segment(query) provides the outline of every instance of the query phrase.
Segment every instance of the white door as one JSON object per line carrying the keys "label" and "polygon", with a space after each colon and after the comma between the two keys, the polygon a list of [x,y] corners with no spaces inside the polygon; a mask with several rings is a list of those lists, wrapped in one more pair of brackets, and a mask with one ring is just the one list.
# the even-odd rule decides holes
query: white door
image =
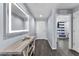
{"label": "white door", "polygon": [[37,39],[46,39],[46,25],[45,21],[36,21],[36,33]]}

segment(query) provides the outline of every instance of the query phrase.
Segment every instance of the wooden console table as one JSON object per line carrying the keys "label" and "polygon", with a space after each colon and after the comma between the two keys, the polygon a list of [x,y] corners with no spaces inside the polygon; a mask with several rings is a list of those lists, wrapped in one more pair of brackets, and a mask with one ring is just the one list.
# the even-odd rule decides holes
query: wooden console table
{"label": "wooden console table", "polygon": [[17,42],[4,49],[0,49],[0,55],[1,55],[14,56],[12,55],[16,56],[19,55],[23,56],[21,55],[26,56],[31,56],[33,54],[35,47],[35,37],[33,35],[32,37],[26,38],[23,39],[25,40],[20,40]]}

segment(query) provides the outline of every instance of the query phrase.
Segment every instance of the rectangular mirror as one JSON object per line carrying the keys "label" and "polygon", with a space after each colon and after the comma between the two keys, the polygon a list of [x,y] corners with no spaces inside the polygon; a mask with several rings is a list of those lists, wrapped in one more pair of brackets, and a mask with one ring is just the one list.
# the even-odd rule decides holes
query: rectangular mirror
{"label": "rectangular mirror", "polygon": [[29,15],[16,3],[9,3],[9,33],[21,32],[28,31],[29,31]]}

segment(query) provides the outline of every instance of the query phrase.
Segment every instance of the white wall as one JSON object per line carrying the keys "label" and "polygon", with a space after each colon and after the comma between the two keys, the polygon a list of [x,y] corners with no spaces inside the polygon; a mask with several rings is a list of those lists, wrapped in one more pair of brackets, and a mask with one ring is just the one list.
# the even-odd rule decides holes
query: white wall
{"label": "white wall", "polygon": [[77,10],[76,9],[76,12],[74,8],[73,17],[73,50],[77,51],[78,53],[79,51],[79,6]]}
{"label": "white wall", "polygon": [[3,38],[3,5],[4,4],[0,3],[0,40],[4,39]]}
{"label": "white wall", "polygon": [[28,22],[30,22],[29,27],[30,25],[29,30],[30,30],[29,35],[34,36],[35,36],[36,33],[35,28],[36,30],[35,26],[36,28],[36,22],[34,18],[32,17],[30,17],[30,21]]}
{"label": "white wall", "polygon": [[47,39],[47,33],[46,28],[47,30],[46,21],[44,20],[39,20],[41,19],[37,20],[36,21],[36,33],[37,39]]}
{"label": "white wall", "polygon": [[56,10],[52,10],[51,14],[48,20],[48,41],[52,49],[56,49],[57,48],[56,41],[57,43],[56,34],[56,19],[55,18]]}

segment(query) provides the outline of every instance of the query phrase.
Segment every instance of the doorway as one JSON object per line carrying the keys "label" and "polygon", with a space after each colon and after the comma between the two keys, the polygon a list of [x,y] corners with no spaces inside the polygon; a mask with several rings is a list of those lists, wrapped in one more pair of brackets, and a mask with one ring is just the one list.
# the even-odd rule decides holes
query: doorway
{"label": "doorway", "polygon": [[37,39],[47,39],[47,35],[46,28],[46,21],[42,20],[36,20],[36,35]]}
{"label": "doorway", "polygon": [[57,13],[56,18],[57,32],[57,49],[58,49],[60,53],[67,55],[69,55],[69,49],[71,49],[71,14],[64,14],[66,15],[62,14],[58,14]]}

